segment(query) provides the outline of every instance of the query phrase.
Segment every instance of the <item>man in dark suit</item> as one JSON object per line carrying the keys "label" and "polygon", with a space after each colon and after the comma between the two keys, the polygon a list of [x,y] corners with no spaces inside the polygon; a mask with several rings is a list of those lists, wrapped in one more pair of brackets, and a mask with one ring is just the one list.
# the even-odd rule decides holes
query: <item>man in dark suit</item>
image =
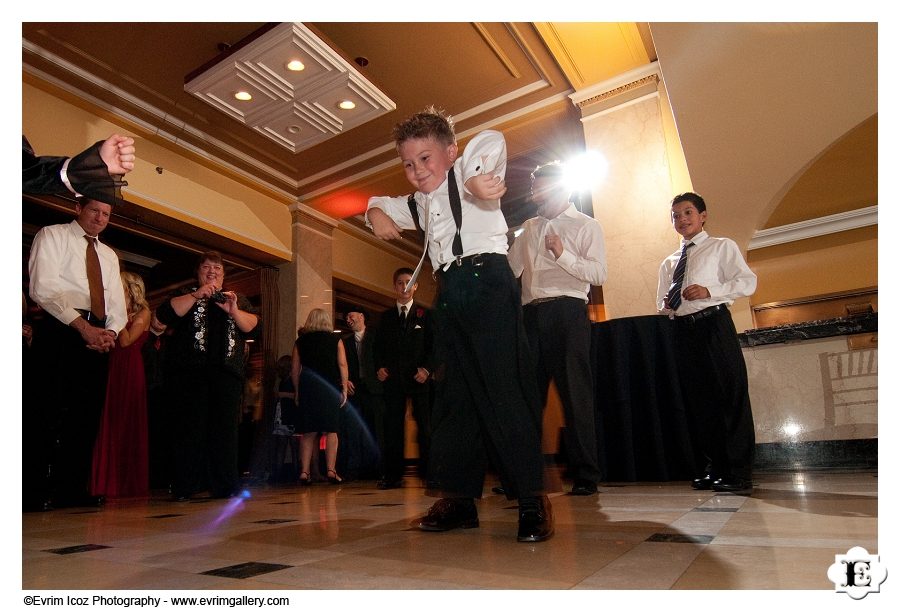
{"label": "man in dark suit", "polygon": [[121,177],[134,168],[135,153],[134,138],[113,134],[104,141],[99,141],[73,158],[54,156],[36,156],[24,134],[22,141],[22,164],[23,170],[22,193],[41,194],[76,195],[113,205],[122,204],[121,187],[128,185]]}
{"label": "man in dark suit", "polygon": [[412,399],[413,415],[417,423],[419,452],[419,475],[427,480],[427,464],[430,434],[430,385],[431,367],[428,361],[431,353],[432,333],[429,310],[413,301],[417,283],[407,286],[414,272],[410,268],[400,268],[393,274],[393,285],[396,295],[396,306],[382,313],[375,348],[376,377],[384,383],[384,409],[382,413],[379,442],[382,458],[382,478],[378,485],[380,489],[401,487],[404,470],[404,428],[407,398]]}
{"label": "man in dark suit", "polygon": [[341,448],[338,458],[338,469],[345,478],[376,478],[379,474],[379,453],[377,439],[381,438],[376,416],[383,414],[383,384],[377,377],[374,354],[375,329],[367,325],[368,314],[361,308],[355,308],[346,313],[345,319],[352,332],[343,338],[348,366],[349,379],[348,389],[349,403],[342,412],[339,436]]}

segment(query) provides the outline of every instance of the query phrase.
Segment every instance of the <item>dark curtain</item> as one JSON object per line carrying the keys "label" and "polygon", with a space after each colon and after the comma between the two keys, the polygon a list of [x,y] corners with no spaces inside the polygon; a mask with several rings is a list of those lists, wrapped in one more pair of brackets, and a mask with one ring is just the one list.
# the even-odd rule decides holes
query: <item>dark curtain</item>
{"label": "dark curtain", "polygon": [[[600,465],[605,480],[614,482],[687,480],[696,477],[695,459],[690,442],[684,404],[682,400],[676,366],[672,322],[664,315],[619,318],[592,324],[592,350],[596,384],[595,399],[598,415],[598,430]],[[685,381],[686,384],[699,384],[700,376],[695,381]]]}

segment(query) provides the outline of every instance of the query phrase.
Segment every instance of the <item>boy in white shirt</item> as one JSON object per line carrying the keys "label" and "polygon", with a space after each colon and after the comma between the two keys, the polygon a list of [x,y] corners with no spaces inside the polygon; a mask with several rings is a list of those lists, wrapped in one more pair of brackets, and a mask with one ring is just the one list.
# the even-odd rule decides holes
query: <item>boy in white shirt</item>
{"label": "boy in white shirt", "polygon": [[[543,459],[540,446],[541,408],[529,361],[518,286],[507,261],[507,226],[498,201],[505,192],[506,145],[501,133],[489,130],[474,136],[460,156],[451,119],[431,107],[395,126],[394,137],[406,176],[417,191],[410,197],[374,197],[369,200],[366,220],[378,238],[397,239],[403,229],[422,228],[439,288],[435,310],[435,404],[433,409],[429,481],[438,485],[440,498],[418,525],[425,532],[479,526],[474,499],[481,497],[489,452],[504,480],[508,498],[519,500],[518,541],[535,542],[548,539],[554,533],[550,502],[543,493]],[[410,282],[415,283],[422,261]]]}

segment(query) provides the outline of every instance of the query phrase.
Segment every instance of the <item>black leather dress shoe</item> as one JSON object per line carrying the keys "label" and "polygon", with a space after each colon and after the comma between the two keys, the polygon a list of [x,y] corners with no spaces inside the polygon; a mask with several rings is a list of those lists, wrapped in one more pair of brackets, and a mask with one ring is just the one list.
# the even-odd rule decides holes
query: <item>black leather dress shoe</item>
{"label": "black leather dress shoe", "polygon": [[400,480],[394,480],[382,479],[377,483],[376,487],[381,490],[386,490],[390,489],[401,488],[403,483],[402,479]]}
{"label": "black leather dress shoe", "polygon": [[520,542],[539,542],[549,539],[554,531],[551,505],[547,496],[545,495],[540,497],[520,498],[519,503],[519,519],[517,539]]}
{"label": "black leather dress shoe", "polygon": [[753,481],[735,477],[719,478],[712,483],[712,490],[718,492],[724,492],[740,494],[747,494],[751,493],[753,488],[752,482]]}
{"label": "black leather dress shoe", "polygon": [[592,481],[583,479],[576,479],[573,484],[573,487],[570,493],[571,495],[582,496],[589,496],[597,493],[598,489],[596,483]]}
{"label": "black leather dress shoe", "polygon": [[700,478],[694,479],[691,484],[691,487],[696,490],[708,490],[712,488],[712,484],[718,478],[712,475],[708,474]]}
{"label": "black leather dress shoe", "polygon": [[446,531],[458,528],[466,529],[479,527],[478,513],[472,498],[444,498],[437,501],[430,509],[426,516],[422,518],[418,526],[422,531]]}

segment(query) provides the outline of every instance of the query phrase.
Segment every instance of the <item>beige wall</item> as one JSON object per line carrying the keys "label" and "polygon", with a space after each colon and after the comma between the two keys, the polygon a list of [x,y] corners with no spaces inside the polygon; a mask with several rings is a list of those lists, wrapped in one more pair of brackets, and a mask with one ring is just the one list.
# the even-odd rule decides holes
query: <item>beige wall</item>
{"label": "beige wall", "polygon": [[[137,158],[135,170],[127,175],[126,198],[130,201],[202,228],[239,241],[286,260],[291,259],[291,219],[285,202],[226,175],[223,168],[211,168],[173,152],[133,126],[112,123],[75,105],[27,83],[23,83],[23,131],[38,154],[53,155],[71,155],[114,133],[127,134],[136,137]],[[163,169],[161,174],[156,171],[157,166]]]}
{"label": "beige wall", "polygon": [[[415,268],[418,262],[415,257],[399,249],[394,249],[387,253],[378,246],[379,240],[370,235],[369,230],[365,230],[365,237],[360,237],[361,230],[349,227],[344,224],[336,229],[333,236],[333,275],[364,288],[389,296],[393,296],[392,277],[395,270],[401,267]],[[431,305],[437,292],[435,282],[431,275],[431,268],[427,261],[420,276],[416,298],[420,303]]]}
{"label": "beige wall", "polygon": [[759,278],[757,291],[752,298],[752,304],[762,304],[805,297],[878,286],[877,263],[878,248],[877,227],[868,227],[750,251],[747,261]]}

